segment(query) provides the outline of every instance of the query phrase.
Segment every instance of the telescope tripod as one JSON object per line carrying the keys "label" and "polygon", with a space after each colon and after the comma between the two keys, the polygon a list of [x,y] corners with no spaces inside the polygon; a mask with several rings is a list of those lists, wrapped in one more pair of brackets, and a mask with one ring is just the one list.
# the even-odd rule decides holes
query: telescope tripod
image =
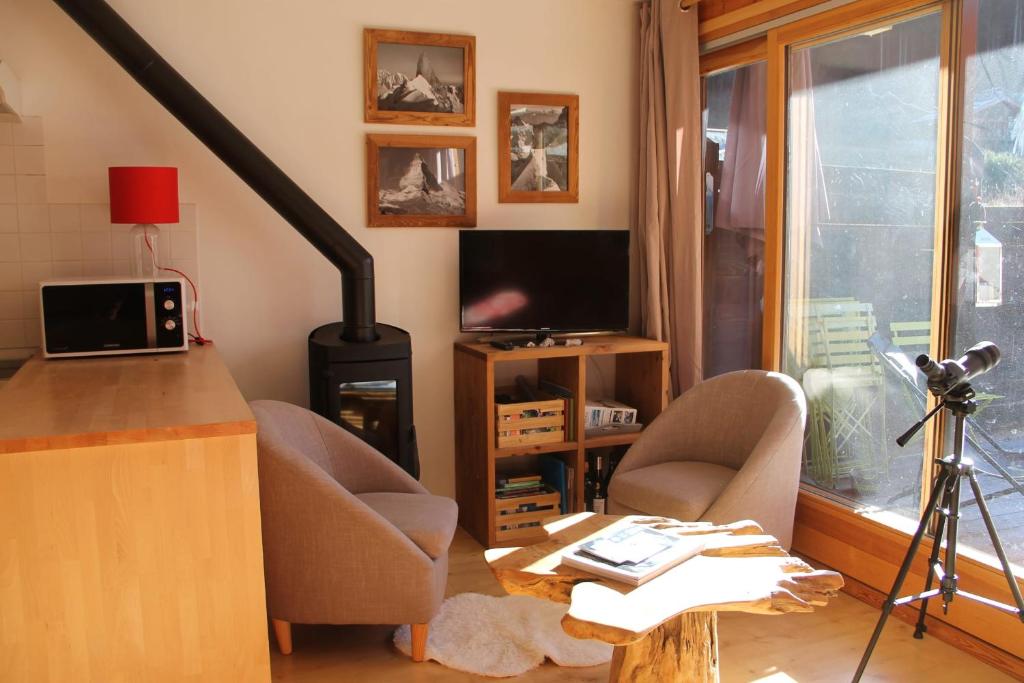
{"label": "telescope tripod", "polygon": [[[921,601],[914,637],[920,640],[927,629],[925,620],[929,599],[942,597],[944,614],[957,595],[1014,615],[1024,622],[1024,599],[1010,567],[975,472],[973,461],[963,458],[966,417],[977,409],[973,389],[965,382],[944,397],[940,403],[896,441],[902,446],[932,417],[944,406],[955,416],[954,454],[935,461],[939,468],[928,502],[891,590],[882,606],[881,615],[852,681],[857,683],[861,678],[889,616],[895,607]],[[1016,607],[959,589],[956,568],[961,485],[965,479],[969,482],[988,534],[1007,581]],[[935,534],[924,589],[921,593],[898,597],[933,515],[935,519]],[[944,560],[939,560],[943,539],[945,543]],[[940,582],[938,588],[932,589],[935,578]]]}

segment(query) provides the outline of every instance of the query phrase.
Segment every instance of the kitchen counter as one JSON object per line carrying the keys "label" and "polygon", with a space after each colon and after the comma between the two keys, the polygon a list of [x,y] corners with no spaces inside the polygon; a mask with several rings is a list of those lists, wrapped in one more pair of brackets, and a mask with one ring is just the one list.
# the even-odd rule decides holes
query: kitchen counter
{"label": "kitchen counter", "polygon": [[185,353],[58,360],[31,359],[0,391],[0,605],[4,605],[0,657],[4,681],[270,681],[254,418],[214,347],[206,346]]}

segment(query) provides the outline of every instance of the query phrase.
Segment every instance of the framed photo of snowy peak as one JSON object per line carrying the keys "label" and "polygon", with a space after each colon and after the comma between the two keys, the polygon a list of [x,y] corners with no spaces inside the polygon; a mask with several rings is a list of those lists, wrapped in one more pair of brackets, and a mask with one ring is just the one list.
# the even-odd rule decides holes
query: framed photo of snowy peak
{"label": "framed photo of snowy peak", "polygon": [[476,138],[467,136],[403,135],[367,134],[367,187],[368,227],[476,227]]}
{"label": "framed photo of snowy peak", "polygon": [[510,203],[578,203],[579,139],[579,99],[576,95],[516,93],[498,92],[499,127],[498,144],[499,166],[499,201]]}
{"label": "framed photo of snowy peak", "polygon": [[466,126],[475,126],[475,37],[471,36],[376,29],[364,29],[365,121],[372,123],[416,124]]}

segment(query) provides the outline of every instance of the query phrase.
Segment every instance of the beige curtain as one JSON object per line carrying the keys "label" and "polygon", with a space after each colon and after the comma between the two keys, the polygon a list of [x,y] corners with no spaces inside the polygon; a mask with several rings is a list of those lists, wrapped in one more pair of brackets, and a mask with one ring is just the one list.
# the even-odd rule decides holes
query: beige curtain
{"label": "beige curtain", "polygon": [[669,342],[672,385],[676,395],[699,382],[702,376],[702,214],[701,149],[702,141],[697,10],[681,11],[678,0],[649,0],[641,4],[640,99],[640,139],[636,230],[640,269],[642,325],[646,336]]}

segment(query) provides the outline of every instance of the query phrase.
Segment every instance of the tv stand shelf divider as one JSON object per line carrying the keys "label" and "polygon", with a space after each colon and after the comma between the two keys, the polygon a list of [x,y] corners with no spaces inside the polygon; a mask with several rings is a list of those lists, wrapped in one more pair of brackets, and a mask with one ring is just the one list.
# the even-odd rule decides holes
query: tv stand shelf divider
{"label": "tv stand shelf divider", "polygon": [[[666,343],[642,338],[617,335],[586,337],[582,346],[537,347],[502,350],[483,343],[456,343],[454,349],[454,407],[456,456],[456,492],[460,525],[487,548],[503,545],[496,541],[495,510],[495,475],[509,459],[548,453],[559,456],[574,469],[573,500],[569,501],[569,511],[579,512],[584,509],[583,490],[585,455],[587,449],[633,443],[640,433],[614,434],[585,439],[583,407],[586,395],[588,356],[615,356],[616,378],[613,398],[637,409],[637,420],[646,426],[663,410],[668,400],[668,347]],[[497,448],[495,434],[495,364],[523,360],[537,362],[538,377],[566,387],[575,393],[576,411],[566,418],[575,420],[577,441]],[[542,540],[545,534],[539,530],[534,536],[518,536],[504,545],[523,545]]]}

